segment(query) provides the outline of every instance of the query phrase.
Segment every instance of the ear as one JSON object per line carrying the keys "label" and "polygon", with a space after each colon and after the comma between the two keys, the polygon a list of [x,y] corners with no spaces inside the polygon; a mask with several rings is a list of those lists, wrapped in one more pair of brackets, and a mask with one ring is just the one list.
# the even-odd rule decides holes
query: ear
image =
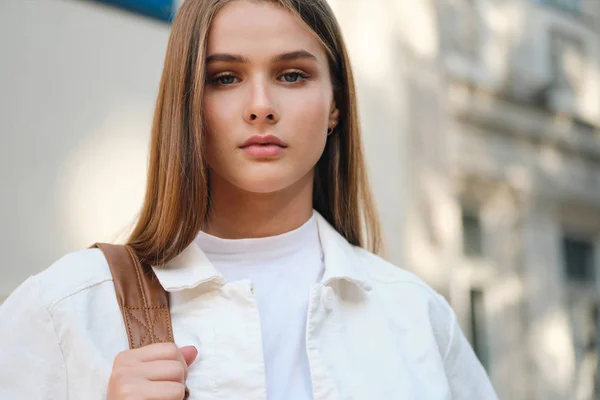
{"label": "ear", "polygon": [[329,120],[329,125],[333,125],[336,126],[339,122],[339,118],[340,112],[336,104],[335,99],[333,99],[331,104]]}

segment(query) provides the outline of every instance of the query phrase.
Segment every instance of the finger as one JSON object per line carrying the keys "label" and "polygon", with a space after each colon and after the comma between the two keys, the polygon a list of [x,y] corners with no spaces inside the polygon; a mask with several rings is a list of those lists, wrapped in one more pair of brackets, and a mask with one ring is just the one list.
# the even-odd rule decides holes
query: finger
{"label": "finger", "polygon": [[193,346],[184,346],[179,349],[184,359],[186,366],[190,366],[194,361],[197,358],[198,352],[197,348]]}
{"label": "finger", "polygon": [[185,393],[185,385],[177,382],[147,382],[140,390],[141,398],[148,400],[180,400],[184,399]]}
{"label": "finger", "polygon": [[162,360],[173,360],[185,363],[185,361],[178,347],[173,343],[156,343],[136,349],[130,350],[132,354],[138,361],[143,362]]}
{"label": "finger", "polygon": [[184,383],[187,377],[187,367],[179,361],[169,360],[163,360],[159,361],[152,361],[141,364],[141,373],[144,378],[149,381],[155,381],[157,382],[164,381]]}

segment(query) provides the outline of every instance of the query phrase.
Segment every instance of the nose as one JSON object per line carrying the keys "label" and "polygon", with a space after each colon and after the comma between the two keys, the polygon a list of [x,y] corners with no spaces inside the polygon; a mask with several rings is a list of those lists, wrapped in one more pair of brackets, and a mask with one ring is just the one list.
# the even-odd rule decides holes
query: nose
{"label": "nose", "polygon": [[252,85],[248,103],[244,113],[244,118],[247,123],[254,124],[271,124],[276,123],[279,119],[279,114],[274,105],[270,95],[268,85],[264,82],[257,82]]}

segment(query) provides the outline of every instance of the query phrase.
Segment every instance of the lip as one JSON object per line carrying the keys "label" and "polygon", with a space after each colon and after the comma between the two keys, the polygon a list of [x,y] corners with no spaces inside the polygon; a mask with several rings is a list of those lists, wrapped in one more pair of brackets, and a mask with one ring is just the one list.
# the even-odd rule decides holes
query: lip
{"label": "lip", "polygon": [[243,148],[247,148],[253,146],[266,146],[264,147],[272,146],[276,146],[282,148],[288,148],[287,144],[277,137],[273,135],[254,135],[244,142],[240,147]]}
{"label": "lip", "polygon": [[240,148],[248,155],[252,157],[261,159],[275,158],[281,155],[281,154],[288,146],[287,144],[277,137],[273,135],[254,135],[244,142]]}
{"label": "lip", "polygon": [[274,144],[252,144],[241,149],[248,155],[255,158],[261,159],[265,159],[276,158],[282,154],[285,150],[285,148]]}

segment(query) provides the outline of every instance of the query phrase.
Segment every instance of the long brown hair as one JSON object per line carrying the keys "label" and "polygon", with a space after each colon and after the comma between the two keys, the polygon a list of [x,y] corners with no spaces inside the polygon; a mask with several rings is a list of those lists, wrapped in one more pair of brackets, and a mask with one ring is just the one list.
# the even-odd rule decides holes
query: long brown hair
{"label": "long brown hair", "polygon": [[[175,257],[191,243],[205,222],[209,211],[208,172],[203,151],[204,125],[202,111],[202,102],[205,78],[205,62],[208,34],[211,22],[219,9],[233,0],[185,0],[174,20],[168,44],[153,122],[146,193],[140,216],[128,241],[143,262],[160,265]],[[326,0],[263,0],[280,5],[300,18],[315,34],[328,54],[332,82],[340,119],[335,131],[328,139],[323,155],[316,165],[313,194],[313,207],[342,235],[352,244],[377,252],[380,248],[380,229],[367,178],[362,146],[354,82],[347,52],[336,20]]]}

